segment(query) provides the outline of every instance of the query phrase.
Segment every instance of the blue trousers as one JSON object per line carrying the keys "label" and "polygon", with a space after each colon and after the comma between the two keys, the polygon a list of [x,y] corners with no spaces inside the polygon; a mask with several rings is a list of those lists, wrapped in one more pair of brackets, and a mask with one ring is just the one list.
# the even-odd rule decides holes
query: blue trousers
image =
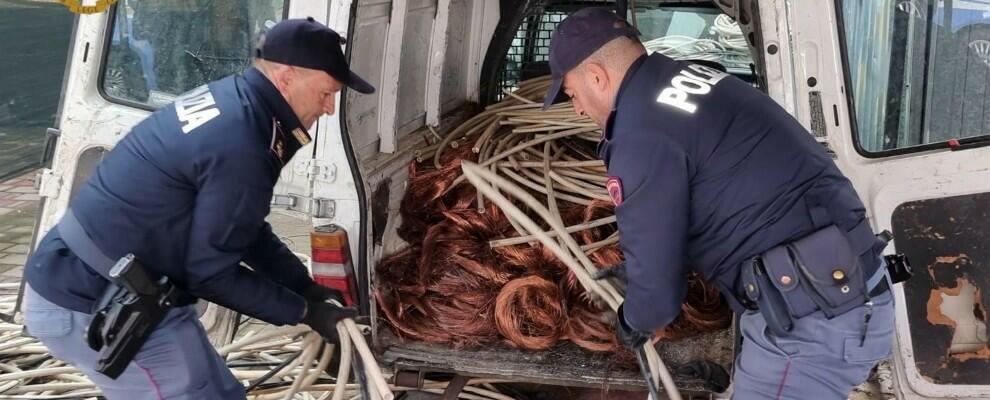
{"label": "blue trousers", "polygon": [[880,361],[891,356],[893,344],[894,320],[894,304],[893,297],[889,291],[874,298],[874,306],[865,341],[860,346],[860,339],[864,323],[865,305],[828,320],[820,311],[794,321],[794,329],[786,335],[778,336],[768,329],[765,319],[757,312],[749,311],[741,316],[740,327],[743,340],[741,351],[737,356],[733,379],[733,400],[766,399],[846,399],[855,386],[865,381],[873,367]]}
{"label": "blue trousers", "polygon": [[111,379],[95,371],[99,355],[86,344],[84,334],[92,315],[65,309],[48,301],[26,285],[23,305],[25,324],[29,334],[39,339],[49,350],[52,355],[78,368],[100,388],[108,400],[146,400],[175,399],[190,400],[245,399],[244,388],[235,378],[210,343],[193,306],[189,306],[173,309],[156,329],[131,363],[117,379]]}

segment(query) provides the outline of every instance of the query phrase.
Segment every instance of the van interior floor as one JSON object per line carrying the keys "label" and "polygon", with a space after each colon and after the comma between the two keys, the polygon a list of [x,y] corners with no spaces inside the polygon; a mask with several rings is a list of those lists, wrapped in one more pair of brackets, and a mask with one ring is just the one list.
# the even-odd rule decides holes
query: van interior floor
{"label": "van interior floor", "polygon": [[[500,343],[485,348],[455,349],[448,345],[403,340],[387,329],[381,329],[375,343],[383,348],[381,352],[384,362],[393,366],[395,371],[408,370],[455,373],[471,376],[521,380],[541,384],[616,389],[645,389],[644,381],[639,371],[618,364],[612,354],[592,353],[569,342],[565,342],[545,351],[536,352],[519,350]],[[715,362],[731,372],[733,339],[732,329],[726,329],[676,341],[660,343],[659,347],[661,356],[674,376],[679,388],[682,392],[704,391],[703,382],[697,379],[688,379],[678,376],[675,372],[678,366],[692,361],[705,359]]]}

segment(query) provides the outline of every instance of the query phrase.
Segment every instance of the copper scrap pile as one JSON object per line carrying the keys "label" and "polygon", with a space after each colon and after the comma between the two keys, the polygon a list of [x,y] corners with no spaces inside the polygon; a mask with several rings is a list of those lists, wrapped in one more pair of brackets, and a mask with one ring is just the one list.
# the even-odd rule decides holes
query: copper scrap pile
{"label": "copper scrap pile", "polygon": [[[605,188],[606,168],[594,153],[601,131],[592,121],[575,113],[569,102],[540,111],[549,81],[546,77],[523,82],[515,92],[507,92],[504,101],[491,105],[417,153],[417,159],[409,165],[408,189],[400,207],[402,221],[397,233],[409,246],[384,258],[376,267],[375,294],[380,313],[398,336],[426,342],[445,343],[460,348],[490,344],[501,340],[520,349],[544,350],[566,340],[592,351],[609,352],[618,349],[612,324],[614,315],[589,296],[566,266],[532,237],[523,237],[499,208],[484,199],[461,175],[461,160],[471,160],[522,185],[547,204],[559,217],[598,268],[608,268],[622,261],[613,205]],[[731,315],[725,301],[713,286],[692,274],[681,315],[670,325],[656,333],[660,340],[674,340],[728,327]]]}

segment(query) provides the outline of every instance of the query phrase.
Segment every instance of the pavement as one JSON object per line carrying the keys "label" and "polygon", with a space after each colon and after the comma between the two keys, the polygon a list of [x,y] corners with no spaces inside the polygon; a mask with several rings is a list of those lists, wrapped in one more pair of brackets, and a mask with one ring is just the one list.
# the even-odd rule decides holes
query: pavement
{"label": "pavement", "polygon": [[26,260],[29,249],[40,200],[35,185],[37,170],[0,182],[0,283],[7,282],[19,282],[22,268]]}

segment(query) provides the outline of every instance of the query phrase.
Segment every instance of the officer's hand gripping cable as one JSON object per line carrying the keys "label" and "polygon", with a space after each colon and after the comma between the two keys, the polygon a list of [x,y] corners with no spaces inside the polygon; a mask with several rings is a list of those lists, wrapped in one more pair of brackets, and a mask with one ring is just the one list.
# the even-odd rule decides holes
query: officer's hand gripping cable
{"label": "officer's hand gripping cable", "polygon": [[344,304],[344,299],[343,295],[339,290],[321,285],[313,282],[299,293],[307,302],[321,302],[330,300],[334,300],[338,304]]}
{"label": "officer's hand gripping cable", "polygon": [[653,379],[650,367],[646,361],[645,346],[652,346],[652,333],[639,331],[635,330],[626,323],[621,306],[620,305],[617,315],[616,327],[619,341],[625,346],[633,351],[636,355],[637,363],[643,375],[648,387],[652,399],[657,400],[662,398],[659,395],[659,389]]}
{"label": "officer's hand gripping cable", "polygon": [[[637,362],[646,379],[652,398],[658,398],[658,389],[652,380],[649,368],[644,358],[643,346],[650,345],[652,334],[635,330],[626,323],[621,305],[617,314],[616,329],[618,338],[621,343],[632,350],[637,355]],[[682,376],[702,380],[705,387],[710,390],[720,393],[724,392],[729,384],[729,375],[722,366],[707,360],[696,360],[677,369],[677,373]],[[591,276],[596,280],[606,279],[616,286],[624,291],[628,281],[626,268],[626,264],[622,262],[613,266],[601,269]]]}
{"label": "officer's hand gripping cable", "polygon": [[[651,346],[652,333],[648,332],[637,331],[628,325],[625,321],[621,305],[617,312],[615,325],[618,339],[621,344],[628,348],[636,355],[637,363],[645,379],[652,399],[660,399],[658,387],[652,378],[652,374],[646,359],[644,346]],[[625,262],[600,270],[591,276],[596,280],[606,279],[624,293],[627,282],[626,266]]]}
{"label": "officer's hand gripping cable", "polygon": [[89,346],[100,353],[97,367],[97,371],[113,379],[119,377],[136,355],[144,343],[183,293],[164,276],[154,279],[142,264],[131,253],[120,259],[108,272],[112,281],[95,307],[92,319],[86,331],[86,339]]}
{"label": "officer's hand gripping cable", "polygon": [[[393,399],[394,395],[384,378],[378,365],[354,319],[359,315],[355,308],[345,307],[341,304],[339,293],[335,297],[331,291],[319,291],[308,298],[306,314],[301,322],[307,324],[327,340],[333,342],[351,342],[358,352],[360,357],[354,358],[352,363],[361,384],[361,388],[364,398],[371,398],[364,393],[369,390],[383,399],[389,400]],[[349,368],[342,362],[341,370]]]}
{"label": "officer's hand gripping cable", "polygon": [[308,301],[306,313],[301,322],[309,326],[330,342],[337,342],[341,339],[338,334],[337,327],[338,323],[346,319],[350,320],[356,317],[358,314],[356,309],[342,306],[337,300],[331,298],[323,301]]}
{"label": "officer's hand gripping cable", "polygon": [[593,279],[598,280],[605,279],[614,285],[619,290],[624,293],[627,285],[627,275],[625,262],[621,262],[610,267],[603,268],[592,275]]}

